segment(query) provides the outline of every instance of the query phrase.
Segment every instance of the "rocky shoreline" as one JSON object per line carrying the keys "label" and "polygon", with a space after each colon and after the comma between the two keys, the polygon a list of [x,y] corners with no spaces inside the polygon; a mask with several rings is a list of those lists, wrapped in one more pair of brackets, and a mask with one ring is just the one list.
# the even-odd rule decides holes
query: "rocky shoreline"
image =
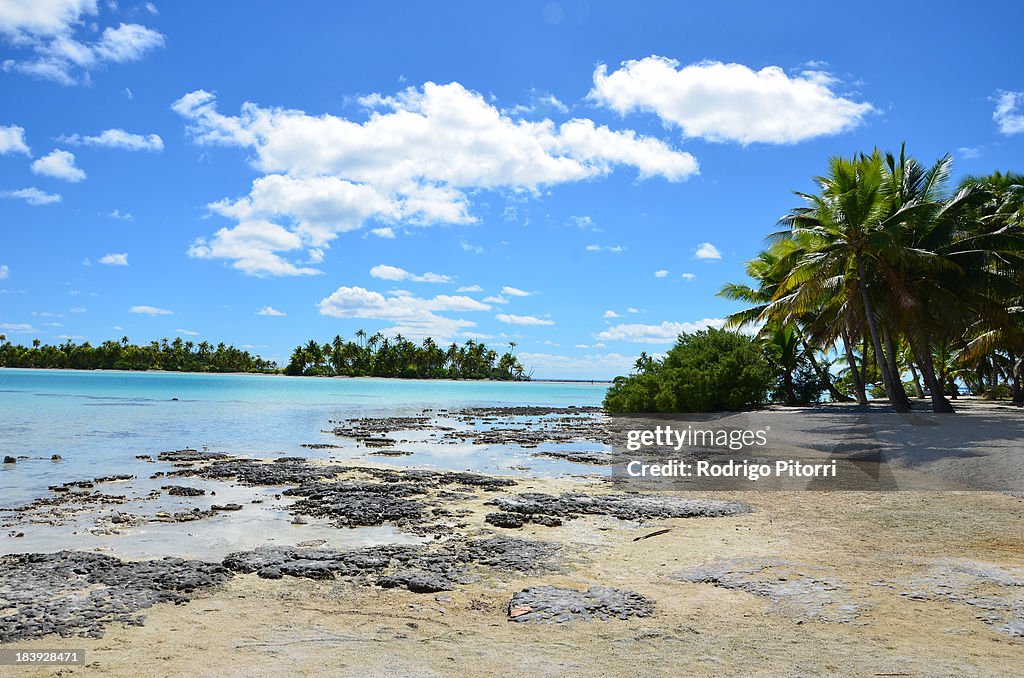
{"label": "rocky shoreline", "polygon": [[[621,492],[615,484],[584,477],[542,478],[383,465],[331,456],[332,447],[322,447],[327,457],[284,456],[254,460],[201,449],[180,449],[137,460],[156,472],[115,474],[54,485],[47,496],[5,511],[4,526],[15,532],[82,522],[92,534],[125,540],[157,523],[183,523],[200,530],[256,517],[268,506],[290,518],[295,535],[315,523],[343,535],[371,528],[390,528],[412,541],[336,547],[320,539],[234,550],[213,558],[125,558],[80,549],[0,555],[0,644],[46,643],[54,639],[132,638],[152,618],[167,624],[166,602],[178,611],[172,618],[195,621],[200,600],[263,615],[246,602],[252,590],[272,601],[312,595],[347,601],[382,620],[390,619],[396,606],[428,611],[433,624],[456,615],[492,639],[500,637],[499,621],[511,628],[554,625],[573,638],[575,625],[598,623],[617,639],[637,634],[664,639],[705,627],[693,610],[712,618],[736,605],[744,617],[815,628],[818,636],[833,637],[832,627],[857,635],[889,622],[879,611],[914,604],[942,606],[946,615],[976,619],[981,629],[963,630],[964,621],[946,623],[946,627],[1007,642],[1006,653],[1024,652],[1024,563],[1004,548],[960,556],[952,516],[974,520],[973,534],[997,540],[1014,528],[999,522],[1021,502],[1007,496],[963,496],[948,508],[949,497],[850,493],[845,497],[791,493],[737,493]],[[367,455],[398,450],[423,434],[439,446],[457,440],[492,441],[592,468],[612,457],[602,442],[613,428],[599,411],[577,408],[477,408],[425,416],[332,422],[334,436],[358,443]],[[947,510],[949,516],[923,540],[915,541],[914,520]],[[537,430],[523,430],[522,417],[547,418]],[[143,492],[126,491],[139,477],[152,484]],[[966,513],[982,499],[992,508]],[[906,556],[894,545],[916,543]],[[883,541],[863,554],[867,539]],[[548,447],[553,440],[576,447]]]}

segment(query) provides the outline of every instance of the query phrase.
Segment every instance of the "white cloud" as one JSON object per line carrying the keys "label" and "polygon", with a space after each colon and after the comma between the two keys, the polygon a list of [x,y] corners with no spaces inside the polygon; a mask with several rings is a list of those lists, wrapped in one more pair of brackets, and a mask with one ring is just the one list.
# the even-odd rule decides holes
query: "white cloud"
{"label": "white cloud", "polygon": [[370,229],[370,233],[376,236],[387,239],[394,239],[396,236],[394,230],[390,227],[383,227],[379,228]]}
{"label": "white cloud", "polygon": [[685,272],[686,273],[682,273],[680,277],[686,281],[690,281],[695,280],[697,276],[693,273]]}
{"label": "white cloud", "polygon": [[5,265],[0,265],[0,280],[5,280],[9,278],[10,270],[8,265],[4,264]]}
{"label": "white cloud", "polygon": [[132,306],[129,310],[130,313],[154,316],[161,315],[169,315],[175,312],[168,310],[152,306],[144,305],[138,305],[136,306]]}
{"label": "white cloud", "polygon": [[47,193],[35,187],[26,188],[13,190],[8,190],[0,192],[0,197],[7,198],[13,198],[25,200],[28,204],[36,206],[51,204],[62,201],[62,195]]}
{"label": "white cloud", "polygon": [[997,124],[1001,133],[1005,135],[1011,135],[1024,132],[1024,92],[1010,91],[1000,91],[995,98],[996,107],[993,113],[993,119]]}
{"label": "white cloud", "polygon": [[588,97],[622,114],[637,110],[655,112],[664,122],[679,126],[686,137],[700,137],[710,141],[749,143],[792,143],[845,131],[859,125],[874,108],[870,104],[856,102],[836,92],[837,81],[823,71],[807,70],[792,78],[776,65],[756,71],[742,64],[704,61],[682,67],[676,60],[655,56],[642,59],[624,62],[620,69],[608,74],[606,65],[599,65],[594,73],[594,86]]}
{"label": "white cloud", "polygon": [[466,293],[477,293],[485,291],[480,285],[474,283],[474,285],[459,287],[455,292]]}
{"label": "white cloud", "polygon": [[716,328],[722,327],[725,323],[724,319],[717,319],[708,318],[695,322],[674,322],[666,321],[658,325],[650,325],[630,323],[616,325],[596,334],[595,338],[602,341],[626,341],[636,343],[665,344],[673,343],[680,333],[690,333],[711,327]]}
{"label": "white cloud", "polygon": [[159,15],[159,11],[157,7],[151,2],[147,2],[145,5],[146,10],[151,14],[155,15]]}
{"label": "white cloud", "polygon": [[294,265],[276,254],[281,251],[293,251],[301,248],[302,240],[299,235],[278,225],[263,220],[239,223],[236,227],[220,229],[210,241],[197,237],[187,252],[190,257],[208,259],[221,258],[234,260],[233,267],[248,274],[258,276],[279,276],[312,275],[322,273],[318,269]]}
{"label": "white cloud", "polygon": [[33,55],[19,60],[11,58],[3,62],[4,71],[15,71],[67,85],[89,81],[90,71],[107,63],[122,63],[140,60],[150,51],[164,44],[164,36],[158,32],[139,24],[121,24],[116,28],[106,27],[96,41],[83,42],[76,39],[76,33],[98,30],[98,25],[86,18],[98,14],[97,0],[16,0],[0,3],[0,35],[4,36],[12,48],[31,51]]}
{"label": "white cloud", "polygon": [[69,308],[69,312],[74,313],[84,313],[88,310],[87,309],[83,307],[77,307],[77,306],[70,309]]}
{"label": "white cloud", "polygon": [[633,369],[636,357],[616,353],[592,354],[576,357],[544,353],[523,352],[517,355],[527,372],[533,372],[534,378],[567,379],[610,379],[615,376],[627,374]]}
{"label": "white cloud", "polygon": [[522,297],[526,297],[531,295],[532,293],[524,290],[509,286],[503,286],[501,289],[502,293],[509,296]]}
{"label": "white cloud", "polygon": [[133,151],[162,151],[164,147],[163,139],[157,134],[145,135],[130,133],[118,128],[106,130],[96,136],[84,136],[77,134],[59,137],[58,141],[74,145],[80,145],[95,146]]}
{"label": "white cloud", "polygon": [[49,36],[65,33],[69,27],[79,21],[80,14],[94,15],[98,12],[96,0],[30,0],[18,1],[0,3],[0,32],[10,37]]}
{"label": "white cloud", "polygon": [[39,332],[36,328],[29,324],[25,323],[0,323],[0,331],[16,333],[22,333]]}
{"label": "white cloud", "polygon": [[266,316],[281,317],[286,316],[287,314],[274,308],[270,306],[264,306],[257,311],[256,315]]}
{"label": "white cloud", "polygon": [[608,319],[612,319],[619,318],[622,316],[613,310],[606,310],[603,315],[603,318]]}
{"label": "white cloud", "polygon": [[[187,120],[196,143],[233,145],[254,149],[253,165],[266,175],[255,180],[248,197],[212,203],[211,210],[236,221],[238,225],[221,231],[208,243],[203,241],[202,257],[236,259],[236,268],[251,273],[278,275],[303,273],[279,255],[305,246],[322,247],[342,233],[362,227],[368,219],[421,225],[476,222],[470,210],[470,195],[479,189],[537,194],[547,187],[605,176],[620,164],[636,168],[642,178],[658,176],[676,182],[698,172],[692,155],[674,149],[657,139],[639,136],[631,130],[614,131],[583,118],[557,125],[549,119],[534,121],[511,118],[459,83],[440,85],[427,82],[421,89],[409,88],[392,97],[374,93],[358,100],[371,111],[363,123],[339,117],[244,104],[238,117],[218,113],[215,96],[202,89],[186,94],[171,106]],[[295,235],[294,240],[276,236],[286,247],[266,248],[267,239],[261,231],[274,227]],[[262,246],[248,249],[243,242],[255,237]],[[233,240],[234,248],[219,247],[219,240]],[[254,223],[266,224],[257,230],[248,225]]]}
{"label": "white cloud", "polygon": [[129,264],[127,259],[128,255],[127,253],[111,253],[101,257],[98,261],[102,264],[116,266],[128,266]]}
{"label": "white cloud", "polygon": [[133,215],[128,212],[121,213],[119,209],[115,209],[107,215],[115,219],[126,221],[133,221],[134,219]]}
{"label": "white cloud", "polygon": [[370,275],[376,278],[393,281],[402,281],[406,280],[416,282],[439,283],[449,283],[453,281],[450,276],[428,272],[421,275],[412,274],[404,269],[388,265],[377,265],[370,269]]}
{"label": "white cloud", "polygon": [[669,271],[665,269],[662,269],[655,272],[654,276],[658,278],[663,278],[668,276],[669,275]]}
{"label": "white cloud", "polygon": [[625,251],[626,247],[619,245],[609,246],[605,246],[594,244],[585,246],[586,251],[593,252],[600,252],[602,251],[612,253],[621,253]]}
{"label": "white cloud", "polygon": [[483,298],[483,301],[487,303],[501,304],[505,304],[509,303],[509,299],[505,297],[496,295],[491,295]]}
{"label": "white cloud", "polygon": [[959,147],[957,150],[957,156],[962,159],[974,159],[980,157],[981,153],[981,147]]}
{"label": "white cloud", "polygon": [[554,321],[547,319],[530,316],[507,314],[499,314],[494,317],[502,323],[529,326],[538,326],[555,325]]}
{"label": "white cloud", "polygon": [[342,287],[318,303],[321,314],[329,317],[373,319],[396,323],[383,331],[390,334],[401,333],[409,337],[422,338],[429,336],[439,340],[461,336],[466,329],[477,324],[472,321],[437,315],[443,312],[465,312],[490,310],[490,306],[465,296],[440,295],[429,298],[420,298],[403,291],[393,291],[386,295],[360,287]]}
{"label": "white cloud", "polygon": [[600,230],[595,228],[593,219],[589,216],[583,215],[585,216],[570,216],[569,219],[573,226],[582,230]]}
{"label": "white cloud", "polygon": [[470,252],[477,254],[481,254],[484,252],[484,248],[481,246],[473,245],[464,241],[460,242],[461,249]]}
{"label": "white cloud", "polygon": [[694,252],[695,259],[704,260],[720,260],[722,256],[719,250],[714,245],[709,242],[705,242],[698,245]]}
{"label": "white cloud", "polygon": [[52,177],[72,182],[80,182],[86,178],[86,173],[75,165],[75,157],[73,153],[63,150],[54,150],[32,163],[31,168],[33,173]]}
{"label": "white cloud", "polygon": [[0,126],[0,155],[12,153],[19,153],[30,156],[31,152],[26,142],[24,135],[24,129],[19,126],[12,125],[10,126]]}
{"label": "white cloud", "polygon": [[198,336],[200,333],[196,331],[185,329],[175,329],[174,331],[176,334],[190,336]]}
{"label": "white cloud", "polygon": [[629,307],[628,309],[627,307],[627,312],[633,314],[637,314],[641,312],[641,310],[637,308],[633,307]]}

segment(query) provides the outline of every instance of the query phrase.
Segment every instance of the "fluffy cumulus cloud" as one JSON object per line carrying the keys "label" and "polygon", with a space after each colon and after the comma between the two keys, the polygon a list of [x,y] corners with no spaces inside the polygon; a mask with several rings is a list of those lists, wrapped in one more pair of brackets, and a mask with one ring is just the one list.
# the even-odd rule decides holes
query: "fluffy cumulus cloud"
{"label": "fluffy cumulus cloud", "polygon": [[128,253],[110,253],[100,258],[98,263],[102,264],[116,266],[128,266]]}
{"label": "fluffy cumulus cloud", "polygon": [[694,251],[694,255],[696,259],[709,261],[714,260],[720,260],[722,256],[719,250],[710,242],[703,242],[705,243],[700,243]]}
{"label": "fluffy cumulus cloud", "polygon": [[502,286],[502,293],[505,295],[517,297],[524,297],[529,296],[533,293],[521,289],[509,286]]}
{"label": "fluffy cumulus cloud", "polygon": [[564,379],[610,379],[616,376],[627,374],[633,369],[636,357],[616,353],[592,354],[576,357],[545,353],[524,352],[517,355],[527,372],[532,373],[535,378]]}
{"label": "fluffy cumulus cloud", "polygon": [[494,317],[500,322],[508,324],[527,326],[546,326],[555,324],[554,320],[525,315],[503,314],[499,314]]}
{"label": "fluffy cumulus cloud", "polygon": [[404,269],[388,265],[377,265],[370,269],[370,275],[376,278],[393,281],[405,281],[435,283],[448,283],[452,282],[451,276],[428,272],[421,275],[412,274]]}
{"label": "fluffy cumulus cloud", "polygon": [[594,335],[596,339],[603,341],[625,341],[635,343],[658,344],[672,344],[681,333],[691,333],[702,329],[722,327],[725,323],[724,319],[706,318],[695,322],[675,322],[665,321],[658,325],[627,323],[615,325]]}
{"label": "fluffy cumulus cloud", "polygon": [[80,182],[86,178],[86,173],[76,166],[74,153],[63,150],[54,150],[32,163],[31,168],[33,173],[60,179],[71,182]]}
{"label": "fluffy cumulus cloud", "polygon": [[257,315],[266,316],[279,317],[283,317],[287,315],[286,313],[276,309],[271,306],[264,306],[259,309],[256,313]]}
{"label": "fluffy cumulus cloud", "polygon": [[677,61],[657,56],[624,62],[619,69],[609,73],[605,65],[598,66],[594,74],[594,86],[588,97],[622,114],[638,110],[655,112],[664,122],[679,127],[685,136],[721,142],[785,144],[838,133],[857,126],[874,109],[871,105],[842,96],[836,89],[839,83],[825,72],[809,70],[791,76],[778,66],[769,66],[756,71],[742,64],[704,61],[682,67]]}
{"label": "fluffy cumulus cloud", "polygon": [[29,187],[20,189],[8,190],[0,192],[0,197],[4,198],[19,199],[23,200],[29,204],[35,206],[46,205],[60,202],[63,197],[59,194],[47,193],[35,187]]}
{"label": "fluffy cumulus cloud", "polygon": [[1024,132],[1024,92],[1008,91],[1000,91],[995,98],[996,107],[993,113],[993,118],[1002,134],[1011,135]]}
{"label": "fluffy cumulus cloud", "polygon": [[533,194],[559,184],[603,177],[619,166],[633,167],[641,178],[661,177],[670,181],[682,180],[698,171],[695,158],[660,141],[628,130],[616,131],[579,117],[556,125],[551,119],[527,120],[506,115],[479,94],[454,83],[440,85],[428,82],[421,88],[409,88],[393,96],[373,94],[358,100],[369,112],[362,122],[329,114],[312,115],[299,111],[244,104],[238,116],[219,113],[214,95],[201,89],[187,94],[171,105],[185,120],[196,143],[240,146],[254,151],[253,165],[265,175],[255,180],[247,196],[212,203],[211,210],[236,224],[196,243],[192,256],[226,259],[245,272],[258,275],[293,275],[307,273],[295,260],[303,248],[325,248],[341,233],[357,229],[371,221],[386,222],[371,232],[387,239],[395,234],[390,224],[473,223],[470,194],[483,188]]}
{"label": "fluffy cumulus cloud", "polygon": [[24,137],[24,128],[14,125],[8,126],[0,126],[0,155],[15,153],[19,153],[30,156],[31,152]]}
{"label": "fluffy cumulus cloud", "polygon": [[170,315],[174,313],[173,311],[148,305],[138,305],[136,306],[132,306],[129,310],[130,313],[136,314],[153,316],[164,315]]}
{"label": "fluffy cumulus cloud", "polygon": [[92,136],[75,134],[61,137],[57,140],[68,144],[94,146],[127,150],[132,151],[162,151],[164,147],[163,139],[157,134],[145,135],[127,132],[123,129],[113,128]]}
{"label": "fluffy cumulus cloud", "polygon": [[81,40],[75,36],[86,32],[99,13],[97,0],[8,0],[0,3],[0,34],[21,57],[7,59],[0,64],[5,71],[14,71],[68,85],[89,81],[89,72],[103,65],[137,61],[164,44],[164,36],[157,31],[137,23],[121,23],[116,27],[106,26],[96,40]]}
{"label": "fluffy cumulus cloud", "polygon": [[341,286],[329,296],[321,300],[318,305],[321,314],[329,317],[380,320],[394,324],[381,331],[387,334],[401,334],[413,338],[432,337],[437,340],[444,340],[467,335],[467,329],[476,326],[474,321],[439,314],[446,312],[458,313],[490,310],[491,306],[466,296],[458,295],[439,295],[428,298],[421,298],[400,290],[385,294],[360,287]]}

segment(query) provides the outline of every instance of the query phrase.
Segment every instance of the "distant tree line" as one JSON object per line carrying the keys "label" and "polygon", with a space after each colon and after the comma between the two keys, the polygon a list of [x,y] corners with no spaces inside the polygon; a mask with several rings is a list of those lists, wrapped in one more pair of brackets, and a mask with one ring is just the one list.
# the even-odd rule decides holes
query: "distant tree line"
{"label": "distant tree line", "polygon": [[143,345],[131,344],[127,336],[118,341],[109,340],[95,347],[88,342],[77,344],[70,339],[59,345],[42,344],[39,339],[34,339],[31,346],[10,343],[5,335],[0,335],[0,367],[23,368],[142,370],[156,370],[224,373],[235,372],[277,372],[276,362],[265,360],[246,351],[220,343],[215,346],[205,341],[197,343],[176,338],[172,341],[166,338]]}
{"label": "distant tree line", "polygon": [[501,354],[478,341],[468,340],[462,345],[455,343],[442,347],[429,337],[417,344],[398,334],[390,338],[378,333],[369,336],[361,329],[355,332],[355,341],[347,341],[338,335],[329,343],[320,344],[312,340],[295,348],[283,373],[291,375],[397,377],[406,378],[448,378],[471,379],[525,380],[530,378],[514,354],[515,342],[509,342],[510,351]]}

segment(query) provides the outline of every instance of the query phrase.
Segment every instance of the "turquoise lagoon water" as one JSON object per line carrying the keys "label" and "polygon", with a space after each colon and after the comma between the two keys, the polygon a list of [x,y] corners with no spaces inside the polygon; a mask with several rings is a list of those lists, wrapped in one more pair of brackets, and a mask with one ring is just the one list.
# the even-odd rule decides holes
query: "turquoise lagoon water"
{"label": "turquoise lagoon water", "polygon": [[[191,447],[262,459],[282,454],[337,459],[363,458],[367,450],[329,433],[330,421],[365,416],[412,416],[426,408],[453,409],[469,406],[521,405],[576,406],[599,405],[607,385],[535,382],[520,383],[434,380],[288,378],[278,376],[0,369],[0,455],[18,457],[18,463],[0,466],[0,509],[20,506],[49,493],[48,486],[116,474],[133,474],[137,480],[98,486],[103,492],[140,498],[162,483],[148,478],[157,470],[173,470],[169,464],[140,461],[135,456]],[[188,479],[188,484],[218,491],[214,499],[185,500],[166,497],[146,505],[146,510],[181,510],[217,501],[246,503],[258,495],[267,502],[219,521],[218,529],[198,532],[187,524],[156,525],[132,532],[134,538],[97,537],[88,531],[91,524],[69,524],[63,528],[31,527],[23,538],[0,538],[0,552],[91,546],[131,556],[166,555],[182,548],[196,555],[216,555],[232,547],[248,547],[269,529],[282,531],[278,544],[317,536],[337,543],[339,530],[313,524],[292,536],[285,507],[269,493],[217,482]],[[545,475],[581,470],[558,461],[537,458],[518,448],[461,444],[437,445],[413,437],[412,443],[400,445],[414,455],[382,461],[405,465],[510,474],[527,472]],[[362,543],[394,541],[396,537],[387,527],[347,531],[346,540]],[[342,449],[310,450],[299,446],[304,443],[342,444]],[[63,457],[58,463],[49,460],[54,454]]]}

